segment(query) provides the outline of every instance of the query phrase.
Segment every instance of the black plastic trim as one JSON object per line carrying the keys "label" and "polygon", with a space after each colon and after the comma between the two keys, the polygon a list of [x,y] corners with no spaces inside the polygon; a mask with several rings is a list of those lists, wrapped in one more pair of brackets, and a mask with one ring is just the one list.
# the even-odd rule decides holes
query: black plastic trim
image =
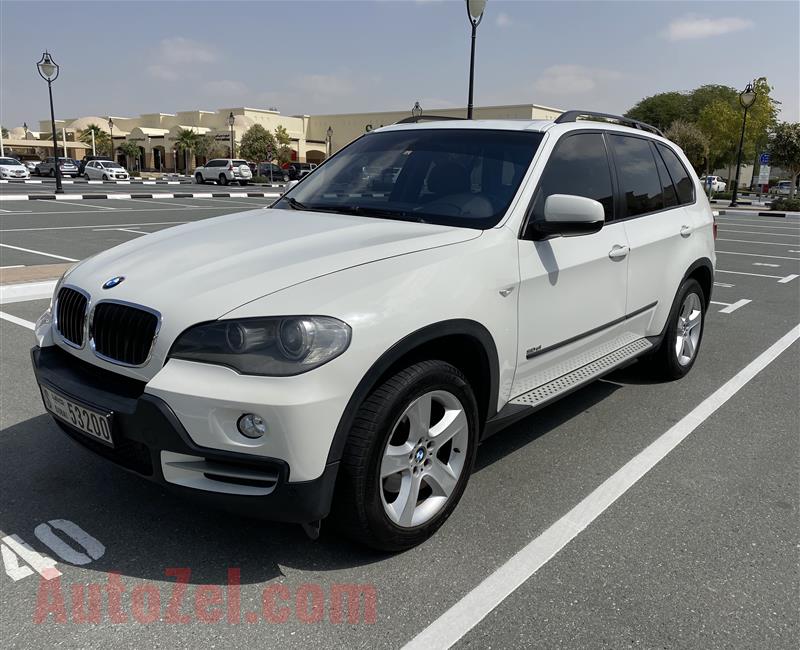
{"label": "black plastic trim", "polygon": [[580,117],[586,117],[590,119],[584,121],[595,121],[617,123],[622,126],[634,128],[652,133],[662,137],[665,137],[662,131],[656,127],[640,121],[622,116],[594,111],[570,110],[563,113],[553,121],[557,124],[563,123],[578,122]]}
{"label": "black plastic trim", "polygon": [[614,326],[632,318],[656,306],[658,302],[657,300],[623,316],[587,331],[542,349],[534,350],[528,350],[526,353],[526,359],[530,359],[565,346]]}
{"label": "black plastic trim", "polygon": [[466,319],[454,319],[436,323],[420,329],[408,335],[389,348],[369,369],[356,388],[346,406],[335,432],[328,457],[328,463],[340,461],[341,457],[358,408],[375,387],[382,376],[400,359],[422,345],[443,337],[455,335],[469,336],[477,340],[483,347],[488,360],[490,386],[486,417],[488,419],[496,415],[499,392],[499,365],[496,345],[489,331],[478,322]]}

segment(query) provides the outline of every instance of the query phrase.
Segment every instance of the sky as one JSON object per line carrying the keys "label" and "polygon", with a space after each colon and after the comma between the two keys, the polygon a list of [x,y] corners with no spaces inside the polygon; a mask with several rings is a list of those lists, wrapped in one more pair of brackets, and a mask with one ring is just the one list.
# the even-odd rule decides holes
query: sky
{"label": "sky", "polygon": [[[78,1],[0,0],[0,122],[8,128],[49,118],[47,90],[34,65],[47,48],[62,68],[53,90],[57,119],[94,115],[133,116],[143,113],[238,107],[278,108],[283,114],[310,114],[410,109],[417,100],[424,109],[466,106],[470,30],[462,0],[350,0],[238,1],[234,0]],[[688,90],[709,82],[741,88],[751,79],[766,75],[781,103],[781,119],[800,122],[800,1],[779,2],[702,2],[489,0],[478,32],[475,81],[475,105],[534,103],[547,106],[622,113],[644,97],[663,91]]]}

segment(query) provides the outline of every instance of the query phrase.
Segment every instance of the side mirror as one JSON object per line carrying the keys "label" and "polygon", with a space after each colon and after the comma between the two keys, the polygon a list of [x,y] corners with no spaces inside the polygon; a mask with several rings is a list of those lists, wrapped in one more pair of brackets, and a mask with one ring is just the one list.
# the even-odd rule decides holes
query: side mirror
{"label": "side mirror", "polygon": [[530,220],[526,234],[533,239],[542,239],[552,235],[573,236],[591,234],[599,231],[603,226],[605,218],[605,213],[603,205],[595,200],[580,196],[561,194],[554,194],[547,197],[544,208],[544,220]]}

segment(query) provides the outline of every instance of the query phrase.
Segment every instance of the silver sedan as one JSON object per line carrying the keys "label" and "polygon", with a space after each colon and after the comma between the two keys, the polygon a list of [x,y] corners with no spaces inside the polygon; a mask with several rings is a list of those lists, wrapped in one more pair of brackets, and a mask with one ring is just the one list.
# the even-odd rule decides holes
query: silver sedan
{"label": "silver sedan", "polygon": [[84,169],[84,177],[88,180],[128,180],[130,177],[127,171],[119,164],[115,162],[103,160],[95,160],[87,163]]}

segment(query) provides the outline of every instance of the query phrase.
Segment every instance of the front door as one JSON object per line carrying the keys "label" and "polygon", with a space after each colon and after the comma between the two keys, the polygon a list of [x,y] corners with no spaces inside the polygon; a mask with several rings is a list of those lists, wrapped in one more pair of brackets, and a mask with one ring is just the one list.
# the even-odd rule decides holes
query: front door
{"label": "front door", "polygon": [[529,218],[542,220],[545,199],[552,194],[579,195],[599,201],[604,205],[606,222],[599,232],[587,235],[552,238],[540,241],[519,240],[520,285],[517,369],[510,395],[517,396],[575,369],[626,344],[624,328],[628,274],[628,243],[623,222],[614,222],[614,188],[605,139],[601,132],[580,132],[567,133],[555,146],[534,195]]}

